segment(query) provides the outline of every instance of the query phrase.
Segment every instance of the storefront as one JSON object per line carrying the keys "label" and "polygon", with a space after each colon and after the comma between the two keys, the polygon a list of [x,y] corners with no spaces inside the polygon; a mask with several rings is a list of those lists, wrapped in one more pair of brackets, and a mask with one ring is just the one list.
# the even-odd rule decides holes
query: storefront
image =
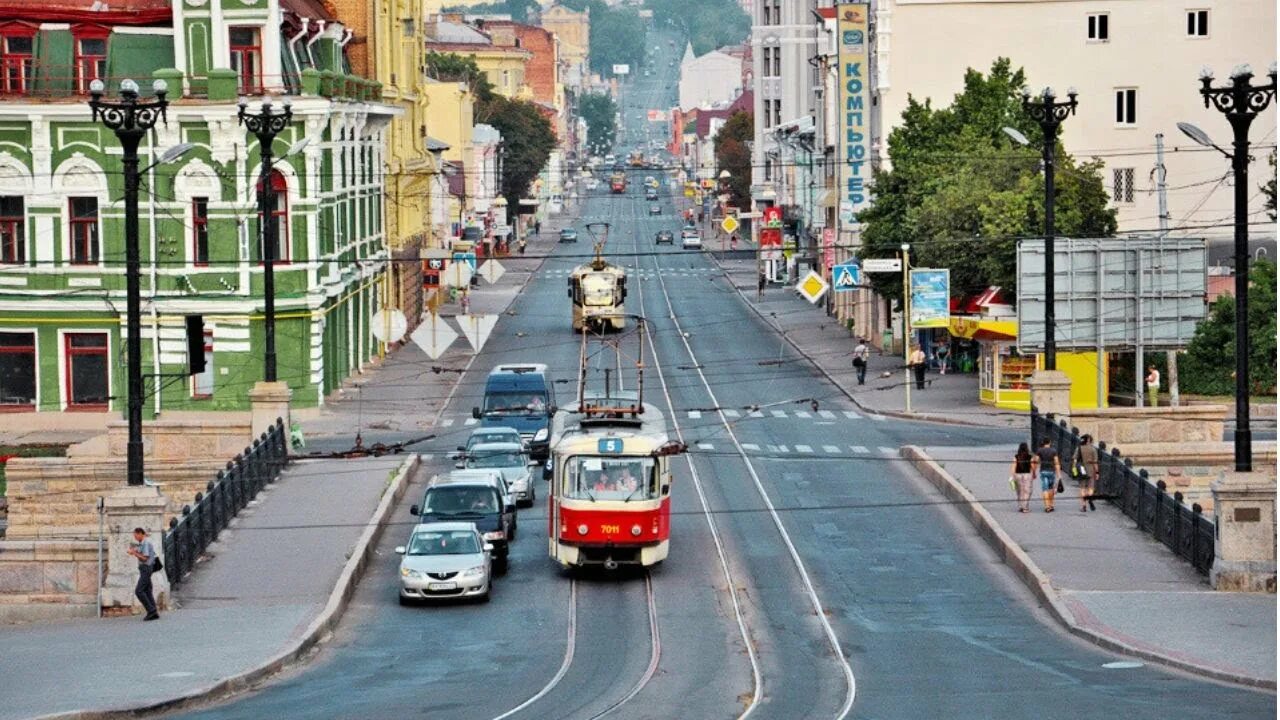
{"label": "storefront", "polygon": [[[1029,410],[1031,403],[1030,380],[1035,371],[1042,367],[1042,354],[1020,354],[1017,349],[1017,324],[1016,320],[975,317],[954,317],[950,319],[950,332],[953,337],[976,341],[978,348],[979,397],[981,403],[1005,409]],[[1090,408],[1105,407],[1109,381],[1106,353],[1090,352],[1058,352],[1058,369],[1069,377],[1072,384],[1070,398],[1072,408]]]}

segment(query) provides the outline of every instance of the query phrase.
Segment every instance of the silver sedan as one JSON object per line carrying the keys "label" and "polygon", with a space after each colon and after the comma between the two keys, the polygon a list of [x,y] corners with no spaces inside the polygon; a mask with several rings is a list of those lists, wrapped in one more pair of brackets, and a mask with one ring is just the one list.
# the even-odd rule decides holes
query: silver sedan
{"label": "silver sedan", "polygon": [[474,524],[461,522],[439,522],[416,525],[407,544],[396,548],[396,553],[402,555],[399,572],[401,583],[399,598],[401,604],[406,605],[419,600],[454,598],[472,598],[487,602],[490,595],[492,574],[490,551],[492,546],[485,543]]}

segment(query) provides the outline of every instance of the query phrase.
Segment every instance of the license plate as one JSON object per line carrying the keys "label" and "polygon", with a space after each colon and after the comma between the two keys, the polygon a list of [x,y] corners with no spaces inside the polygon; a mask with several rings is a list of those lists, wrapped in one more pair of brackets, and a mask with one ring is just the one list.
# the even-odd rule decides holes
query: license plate
{"label": "license plate", "polygon": [[454,582],[435,582],[433,583],[428,583],[427,590],[453,590],[457,588],[457,584]]}

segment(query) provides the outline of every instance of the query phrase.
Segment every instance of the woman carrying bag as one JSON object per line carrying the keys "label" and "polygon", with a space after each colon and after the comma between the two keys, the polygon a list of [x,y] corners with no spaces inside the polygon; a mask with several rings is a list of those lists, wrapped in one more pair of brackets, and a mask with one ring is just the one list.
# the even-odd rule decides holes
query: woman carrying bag
{"label": "woman carrying bag", "polygon": [[1081,485],[1081,513],[1090,510],[1096,510],[1093,497],[1096,493],[1096,484],[1099,477],[1099,466],[1098,447],[1093,444],[1091,435],[1086,434],[1081,437],[1081,443],[1078,449],[1073,465],[1073,471]]}
{"label": "woman carrying bag", "polygon": [[1013,459],[1010,481],[1016,491],[1020,513],[1028,513],[1031,490],[1033,456],[1026,442],[1020,444]]}

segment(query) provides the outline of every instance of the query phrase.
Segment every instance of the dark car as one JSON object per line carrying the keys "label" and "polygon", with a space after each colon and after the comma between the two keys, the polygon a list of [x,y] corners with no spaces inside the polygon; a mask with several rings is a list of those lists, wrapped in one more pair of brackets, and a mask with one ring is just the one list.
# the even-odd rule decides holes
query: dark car
{"label": "dark car", "polygon": [[649,207],[649,215],[661,215],[662,211],[661,206],[657,204],[654,204]]}
{"label": "dark car", "polygon": [[493,485],[478,481],[434,482],[425,489],[421,505],[413,505],[410,510],[411,514],[418,517],[422,523],[463,521],[473,523],[485,542],[493,545],[492,557],[499,570],[504,572],[508,563],[509,541],[513,537],[516,509],[514,504],[506,504],[506,498]]}
{"label": "dark car", "polygon": [[559,234],[559,242],[577,242],[578,238],[577,230],[573,228],[563,228]]}
{"label": "dark car", "polygon": [[658,198],[658,191],[654,188],[651,187],[646,189],[645,194],[646,200],[652,201],[656,201]]}
{"label": "dark car", "polygon": [[674,234],[669,230],[659,230],[655,236],[655,244],[663,244],[674,245]]}

